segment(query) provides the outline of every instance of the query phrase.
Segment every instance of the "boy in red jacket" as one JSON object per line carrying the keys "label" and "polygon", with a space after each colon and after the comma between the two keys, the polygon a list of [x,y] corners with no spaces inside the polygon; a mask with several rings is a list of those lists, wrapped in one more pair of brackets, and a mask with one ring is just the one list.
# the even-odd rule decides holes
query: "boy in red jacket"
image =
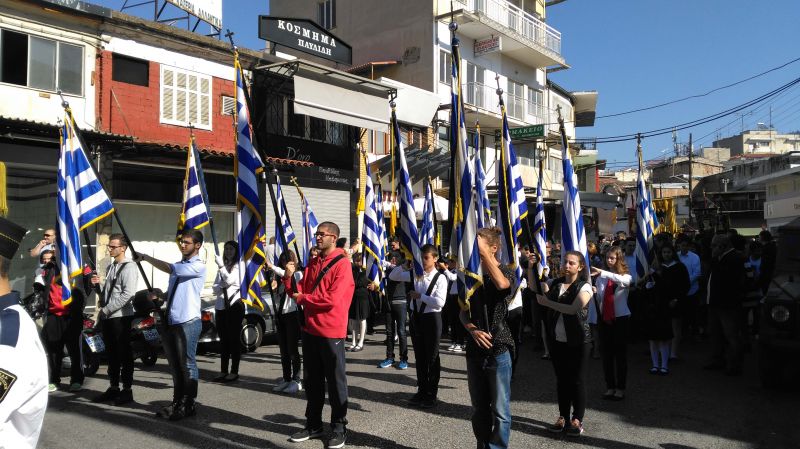
{"label": "boy in red jacket", "polygon": [[315,235],[319,256],[312,259],[306,268],[301,283],[297,285],[298,292],[291,292],[293,298],[304,311],[303,336],[303,353],[307,406],[305,415],[307,420],[305,428],[289,437],[291,442],[299,442],[314,438],[321,438],[323,434],[322,417],[326,380],[331,410],[331,421],[332,433],[327,444],[328,448],[343,448],[346,440],[347,389],[344,342],[347,334],[348,313],[354,290],[354,283],[350,263],[343,249],[335,247],[340,232],[339,227],[331,222],[324,222],[319,225]]}

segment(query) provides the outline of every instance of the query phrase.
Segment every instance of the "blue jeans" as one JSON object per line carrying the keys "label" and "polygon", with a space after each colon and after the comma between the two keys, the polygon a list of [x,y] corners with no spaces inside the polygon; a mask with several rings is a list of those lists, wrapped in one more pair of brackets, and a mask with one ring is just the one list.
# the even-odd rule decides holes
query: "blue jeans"
{"label": "blue jeans", "polygon": [[467,365],[468,385],[473,409],[472,422],[473,432],[476,438],[478,449],[496,449],[508,447],[512,420],[510,406],[510,385],[512,369],[511,353],[507,351],[497,356],[472,356],[467,358]]}
{"label": "blue jeans", "polygon": [[186,339],[186,366],[189,371],[191,380],[199,380],[199,373],[196,361],[196,355],[199,337],[202,330],[202,323],[200,319],[193,319],[180,325],[183,329]]}

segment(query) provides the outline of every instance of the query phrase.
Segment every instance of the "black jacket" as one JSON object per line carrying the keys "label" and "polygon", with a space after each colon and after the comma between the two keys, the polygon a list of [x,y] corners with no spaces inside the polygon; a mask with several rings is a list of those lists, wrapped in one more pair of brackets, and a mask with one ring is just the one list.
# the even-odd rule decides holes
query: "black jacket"
{"label": "black jacket", "polygon": [[743,257],[737,250],[731,250],[720,259],[712,258],[709,286],[710,290],[708,300],[709,306],[726,307],[740,307],[744,299],[746,290],[745,285],[746,279],[745,262]]}

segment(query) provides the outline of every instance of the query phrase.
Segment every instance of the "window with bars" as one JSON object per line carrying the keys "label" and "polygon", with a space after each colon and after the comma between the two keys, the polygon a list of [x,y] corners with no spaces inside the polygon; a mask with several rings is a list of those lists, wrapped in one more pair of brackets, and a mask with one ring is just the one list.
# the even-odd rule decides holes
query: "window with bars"
{"label": "window with bars", "polygon": [[211,76],[186,71],[178,68],[161,65],[161,123],[183,126],[191,125],[197,128],[211,130],[212,126],[211,117]]}
{"label": "window with bars", "polygon": [[318,23],[324,28],[330,30],[336,28],[336,0],[326,0],[318,3]]}
{"label": "window with bars", "polygon": [[68,94],[83,95],[83,47],[54,40],[3,29],[0,33],[0,82],[24,86],[47,91],[55,91],[59,89]]}

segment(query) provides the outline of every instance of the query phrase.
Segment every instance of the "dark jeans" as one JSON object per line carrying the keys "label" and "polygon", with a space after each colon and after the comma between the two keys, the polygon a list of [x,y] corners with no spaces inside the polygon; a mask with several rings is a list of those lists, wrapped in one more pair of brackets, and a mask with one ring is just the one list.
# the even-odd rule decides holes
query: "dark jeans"
{"label": "dark jeans", "polygon": [[607,389],[626,389],[627,367],[627,344],[629,336],[630,316],[617,317],[612,323],[607,323],[600,318],[598,325],[600,349],[601,353],[604,373]]}
{"label": "dark jeans", "polygon": [[523,317],[524,309],[525,308],[519,307],[508,311],[506,322],[507,322],[515,344],[514,348],[511,355],[512,361],[512,378],[515,372],[522,342]]}
{"label": "dark jeans", "polygon": [[468,385],[473,412],[472,417],[472,425],[478,449],[491,448],[508,448],[512,421],[510,406],[511,357],[509,350],[497,356],[479,357],[467,357],[467,369]]}
{"label": "dark jeans", "polygon": [[446,302],[446,307],[449,303],[449,308],[447,308],[448,321],[451,327],[450,332],[451,339],[454,344],[465,345],[465,336],[466,332],[463,325],[460,320],[460,308],[457,295],[448,295]]}
{"label": "dark jeans", "polygon": [[546,311],[545,307],[539,304],[534,294],[533,293],[532,306],[532,313],[533,317],[532,328],[532,332],[534,340],[534,346],[541,346],[544,342],[543,334],[544,320],[546,315]]}
{"label": "dark jeans", "polygon": [[742,357],[742,347],[740,335],[741,327],[741,316],[742,312],[740,307],[730,307],[708,306],[708,330],[711,335],[712,351],[711,358],[711,362],[720,365],[724,363],[727,369],[732,370],[737,370],[741,369]]}
{"label": "dark jeans", "polygon": [[346,413],[347,415],[348,396],[345,361],[344,338],[334,339],[316,336],[303,332],[303,349],[305,366],[304,373],[305,377],[304,384],[306,392],[307,404],[305,415],[307,420],[306,429],[317,429],[322,428],[322,412],[324,404],[326,386],[327,382],[329,402],[331,407],[331,430],[343,432],[347,424]]}
{"label": "dark jeans", "polygon": [[71,363],[70,374],[70,383],[83,384],[84,376],[82,369],[79,339],[83,337],[81,333],[82,329],[82,317],[59,316],[46,314],[42,332],[42,337],[47,349],[48,365],[50,369],[49,378],[50,383],[60,384],[64,346],[66,346]]}
{"label": "dark jeans", "polygon": [[230,373],[238,374],[242,348],[240,340],[240,335],[242,328],[242,323],[245,312],[245,308],[242,301],[238,301],[225,310],[216,310],[216,323],[218,334],[220,338],[221,354],[221,373],[229,373],[228,365],[230,359]]}
{"label": "dark jeans", "polygon": [[387,349],[387,358],[395,359],[394,344],[394,336],[396,331],[399,338],[400,360],[404,361],[408,361],[408,350],[406,330],[407,310],[406,304],[398,304],[392,303],[386,316],[386,327],[387,337],[386,341]]}
{"label": "dark jeans", "polygon": [[550,348],[552,360],[557,380],[557,392],[560,416],[570,421],[570,411],[572,407],[572,419],[583,421],[586,404],[585,372],[591,346],[585,343],[577,346],[570,346],[566,343],[554,341]]}
{"label": "dark jeans", "polygon": [[162,335],[163,348],[172,372],[173,384],[173,401],[178,400],[185,396],[194,399],[197,394],[197,383],[199,375],[196,363],[196,354],[197,344],[202,326],[200,319],[194,319],[184,323],[165,326]]}
{"label": "dark jeans", "polygon": [[134,362],[130,340],[131,336],[131,325],[133,317],[127,316],[128,317],[106,318],[101,323],[104,342],[106,346],[106,353],[108,357],[108,374],[111,388],[119,388],[121,373],[122,384],[124,389],[130,389],[133,381]]}
{"label": "dark jeans", "polygon": [[299,312],[296,311],[285,314],[279,315],[277,320],[278,340],[280,352],[283,377],[284,381],[301,381],[301,357],[299,349],[299,341],[301,337],[301,331],[299,317]]}
{"label": "dark jeans", "polygon": [[437,398],[440,375],[440,366],[439,347],[441,335],[441,312],[432,312],[415,315],[413,322],[412,341],[415,353],[415,361],[418,392],[432,398]]}

